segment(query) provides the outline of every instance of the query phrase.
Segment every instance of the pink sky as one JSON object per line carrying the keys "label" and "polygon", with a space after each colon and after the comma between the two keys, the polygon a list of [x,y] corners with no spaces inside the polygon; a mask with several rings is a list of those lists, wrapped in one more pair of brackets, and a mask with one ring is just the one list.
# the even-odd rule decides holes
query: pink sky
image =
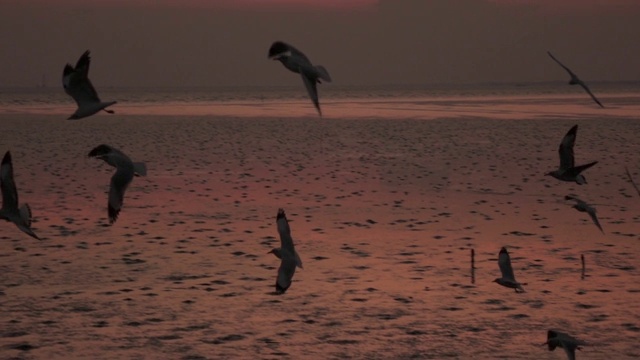
{"label": "pink sky", "polygon": [[[400,2],[408,0],[57,0],[54,5],[82,5],[93,4],[105,6],[123,6],[127,7],[136,6],[168,6],[185,8],[192,7],[210,7],[257,9],[274,8],[301,8],[354,9],[374,8],[383,3],[394,1]],[[581,11],[598,9],[613,10],[623,7],[640,7],[640,1],[636,0],[475,0],[479,2],[484,2],[515,6],[529,6],[539,9],[569,11]],[[0,0],[0,4],[20,3],[25,4],[51,4],[50,0]],[[441,2],[443,0],[422,0],[425,4]]]}
{"label": "pink sky", "polygon": [[74,63],[87,48],[93,53],[92,79],[103,86],[192,86],[299,85],[300,79],[287,73],[280,64],[267,60],[266,53],[272,41],[283,40],[299,48],[316,64],[326,66],[336,84],[409,84],[497,82],[567,81],[566,73],[549,59],[546,53],[549,49],[586,81],[640,81],[640,48],[636,45],[640,30],[640,0],[312,0],[55,0],[0,0],[0,86],[23,86],[41,83],[44,76],[50,83],[57,83],[64,63]]}

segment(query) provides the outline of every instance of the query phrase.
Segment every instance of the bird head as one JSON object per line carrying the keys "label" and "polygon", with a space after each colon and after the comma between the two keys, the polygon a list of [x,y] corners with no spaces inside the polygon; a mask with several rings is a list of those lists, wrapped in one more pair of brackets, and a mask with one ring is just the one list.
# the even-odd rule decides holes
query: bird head
{"label": "bird head", "polygon": [[286,220],[286,217],[284,209],[280,208],[278,211],[276,219],[277,221],[283,218]]}
{"label": "bird head", "polygon": [[268,58],[272,60],[280,60],[281,58],[291,56],[291,51],[289,47],[286,43],[279,41],[275,41],[271,46],[269,50],[268,57]]}
{"label": "bird head", "polygon": [[105,144],[101,144],[93,149],[89,152],[88,157],[99,157],[97,158],[104,156],[108,154],[112,151],[111,147]]}

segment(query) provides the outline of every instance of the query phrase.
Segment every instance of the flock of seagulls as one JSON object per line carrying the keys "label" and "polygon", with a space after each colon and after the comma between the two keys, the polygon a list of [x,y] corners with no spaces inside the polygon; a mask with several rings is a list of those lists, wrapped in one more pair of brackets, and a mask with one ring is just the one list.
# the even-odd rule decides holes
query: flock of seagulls
{"label": "flock of seagulls", "polygon": [[[125,191],[135,176],[146,176],[146,167],[144,163],[134,162],[121,151],[109,145],[102,144],[95,147],[88,153],[88,157],[100,159],[117,169],[111,178],[107,206],[110,225],[115,223],[122,208]],[[102,102],[88,77],[91,58],[88,50],[81,55],[74,68],[70,63],[63,68],[63,85],[65,92],[75,100],[78,108],[68,119],[81,119],[102,111],[113,114],[115,112],[106,108],[117,103],[114,101]],[[318,114],[322,116],[317,87],[322,81],[331,82],[331,78],[328,72],[323,66],[313,65],[306,55],[291,45],[281,41],[275,41],[269,49],[268,58],[279,61],[289,70],[300,75],[309,97],[317,110]],[[14,180],[11,154],[7,150],[0,168],[0,181],[2,196],[2,208],[0,208],[0,218],[13,223],[23,232],[36,239],[41,240],[31,229],[32,214],[28,204],[19,205],[17,189]],[[268,252],[275,255],[280,261],[275,284],[276,294],[283,294],[290,288],[296,268],[303,268],[301,259],[295,248],[288,220],[283,209],[277,209],[276,222],[281,244]],[[558,169],[545,174],[561,181],[574,182],[580,185],[587,184],[583,172],[597,163],[597,161],[575,166],[574,148],[578,125],[574,125],[566,134],[562,140],[558,149],[560,161]],[[523,284],[516,280],[507,248],[502,247],[498,256],[498,265],[502,276],[493,280],[500,285],[514,289],[516,293],[524,293]],[[575,350],[585,343],[559,331],[549,330],[545,344],[551,351],[558,347],[564,348],[569,360],[575,359]],[[574,195],[567,195],[564,200],[576,202],[573,206],[577,211],[588,213],[594,224],[604,233],[596,215],[596,209]],[[604,107],[577,75],[548,52],[549,56],[570,74],[571,78],[569,84],[581,86],[600,107]],[[628,176],[640,196],[640,191],[627,171]]]}

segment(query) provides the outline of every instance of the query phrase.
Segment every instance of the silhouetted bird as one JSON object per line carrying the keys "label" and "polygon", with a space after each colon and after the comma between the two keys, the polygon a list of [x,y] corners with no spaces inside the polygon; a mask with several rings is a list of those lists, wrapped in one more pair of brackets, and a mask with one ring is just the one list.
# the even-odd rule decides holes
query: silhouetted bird
{"label": "silhouetted bird", "polygon": [[294,47],[281,41],[276,41],[270,46],[268,57],[273,60],[278,60],[289,70],[300,74],[307,90],[309,96],[313,102],[320,116],[322,116],[318,97],[317,84],[323,80],[328,82],[332,81],[330,76],[326,69],[322,66],[314,66],[305,55]]}
{"label": "silhouetted bird", "polygon": [[562,140],[559,146],[558,153],[559,153],[560,163],[558,170],[552,171],[545,174],[562,181],[575,182],[580,185],[587,183],[586,178],[580,173],[598,163],[596,161],[583,165],[575,166],[574,151],[573,149],[575,144],[578,125],[574,125],[567,133]]}
{"label": "silhouetted bird", "polygon": [[88,156],[103,160],[108,164],[116,168],[116,171],[112,177],[110,183],[110,188],[108,200],[108,214],[110,225],[115,222],[122,207],[124,194],[126,189],[131,182],[134,176],[146,176],[146,165],[143,163],[133,163],[130,158],[120,151],[108,145],[103,144],[96,147],[89,152]]}
{"label": "silhouetted bird", "polygon": [[90,62],[90,53],[88,49],[79,59],[76,64],[75,68],[68,64],[64,67],[63,74],[63,85],[65,92],[73,98],[76,102],[78,107],[75,112],[67,119],[78,119],[90,116],[102,110],[108,113],[114,114],[114,112],[105,108],[112,105],[117,101],[106,102],[102,102],[99,98],[97,93],[88,77]]}
{"label": "silhouetted bird", "polygon": [[0,168],[0,186],[2,194],[2,208],[0,208],[0,218],[13,223],[23,232],[36,239],[41,240],[31,229],[32,215],[31,210],[28,204],[23,204],[20,208],[17,190],[14,179],[13,173],[12,158],[9,150],[4,155]]}
{"label": "silhouetted bird", "polygon": [[602,104],[595,96],[584,82],[578,78],[576,74],[574,73],[567,67],[558,60],[548,51],[548,55],[563,68],[568,72],[571,77],[570,81],[569,82],[570,85],[580,85],[591,97],[600,107],[605,108]]}

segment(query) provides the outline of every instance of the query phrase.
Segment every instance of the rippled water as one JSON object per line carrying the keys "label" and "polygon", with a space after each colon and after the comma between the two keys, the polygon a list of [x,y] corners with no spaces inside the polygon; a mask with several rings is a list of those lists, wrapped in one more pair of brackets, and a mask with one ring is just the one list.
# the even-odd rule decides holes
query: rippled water
{"label": "rippled water", "polygon": [[[76,106],[60,91],[29,91],[3,96],[14,99],[0,116],[0,150],[11,149],[20,200],[31,205],[41,243],[26,236],[9,223],[0,222],[0,358],[51,359],[497,359],[565,359],[561,349],[551,352],[542,346],[548,328],[562,330],[589,343],[577,359],[634,359],[640,357],[640,202],[625,174],[625,167],[640,180],[639,96],[604,91],[605,110],[593,105],[587,95],[578,93],[503,95],[447,95],[435,100],[424,92],[368,91],[347,97],[333,96],[327,85],[325,111],[332,118],[319,118],[300,87],[278,92],[264,106],[256,95],[191,90],[182,100],[180,91],[113,91],[113,96],[134,99],[117,105],[115,115],[100,114],[79,123],[62,120]],[[94,145],[105,142],[119,147],[137,161],[147,162],[148,177],[135,178],[125,197],[125,205],[115,226],[106,223],[106,194],[112,169],[85,156]],[[272,294],[278,260],[266,252],[278,244],[274,218],[278,207],[285,207],[304,269],[296,272],[291,288],[282,297]],[[558,164],[557,146],[563,134],[576,122],[580,127],[575,152],[579,162],[600,161],[587,171],[588,185],[561,183],[543,175]],[[491,282],[499,275],[497,255],[501,246],[508,246],[517,280],[528,283],[522,295]],[[561,199],[569,192],[596,204],[605,234]],[[586,278],[581,277],[580,255],[586,258]],[[471,271],[470,250],[475,250],[475,271]],[[226,96],[232,104],[221,106],[215,101]]]}

